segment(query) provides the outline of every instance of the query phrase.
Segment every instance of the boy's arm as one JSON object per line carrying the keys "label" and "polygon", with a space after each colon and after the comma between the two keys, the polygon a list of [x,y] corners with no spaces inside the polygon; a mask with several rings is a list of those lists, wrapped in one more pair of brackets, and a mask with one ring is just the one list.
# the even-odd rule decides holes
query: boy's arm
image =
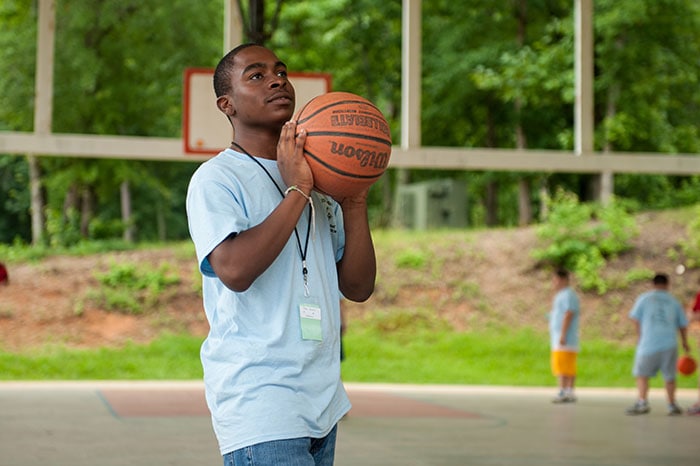
{"label": "boy's arm", "polygon": [[635,331],[637,339],[637,343],[638,343],[641,337],[641,327],[639,322],[637,319],[631,318],[632,321],[635,327]]}
{"label": "boy's arm", "polygon": [[566,345],[566,336],[571,323],[573,319],[574,313],[572,310],[567,310],[565,314],[562,326],[559,344],[563,346]]}
{"label": "boy's arm", "polygon": [[272,264],[286,244],[293,231],[302,212],[308,206],[308,202],[299,193],[291,192],[261,224],[230,237],[218,245],[209,255],[209,261],[218,278],[231,290],[239,292],[244,291]]}
{"label": "boy's arm", "polygon": [[682,327],[678,329],[681,337],[682,343],[683,348],[686,353],[690,353],[690,348],[687,337],[687,327]]}
{"label": "boy's arm", "polygon": [[340,204],[342,209],[345,235],[345,244],[343,256],[337,265],[340,290],[343,296],[353,301],[360,302],[367,300],[374,290],[376,275],[376,258],[368,220],[366,198],[369,188],[356,197],[341,199]]}
{"label": "boy's arm", "polygon": [[278,165],[284,180],[290,186],[295,185],[297,190],[291,190],[263,222],[223,241],[209,255],[209,261],[218,278],[230,289],[238,292],[247,290],[256,279],[272,264],[284,247],[292,234],[302,213],[308,206],[313,181],[310,169],[303,156],[303,146],[307,135],[303,130],[295,137],[295,124],[289,123],[282,129],[277,151]]}

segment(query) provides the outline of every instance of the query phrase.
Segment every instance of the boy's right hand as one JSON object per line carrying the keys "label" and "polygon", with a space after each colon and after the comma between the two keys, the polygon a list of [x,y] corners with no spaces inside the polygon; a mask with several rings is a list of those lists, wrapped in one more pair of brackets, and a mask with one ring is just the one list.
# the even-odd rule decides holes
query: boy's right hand
{"label": "boy's right hand", "polygon": [[283,179],[287,186],[296,186],[309,196],[314,184],[312,172],[303,152],[307,132],[303,129],[296,133],[296,121],[287,121],[281,131],[277,147],[277,163]]}

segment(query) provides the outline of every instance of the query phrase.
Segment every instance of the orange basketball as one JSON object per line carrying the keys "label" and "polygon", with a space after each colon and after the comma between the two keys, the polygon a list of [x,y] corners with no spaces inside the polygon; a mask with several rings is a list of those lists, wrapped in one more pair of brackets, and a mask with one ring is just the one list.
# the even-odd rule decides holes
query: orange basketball
{"label": "orange basketball", "polygon": [[695,371],[697,367],[696,361],[689,355],[684,355],[679,357],[677,363],[677,367],[680,374],[687,375],[692,375]]}
{"label": "orange basketball", "polygon": [[341,198],[354,195],[376,182],[383,174],[388,166],[392,145],[389,125],[380,110],[368,100],[355,94],[344,92],[331,92],[314,98],[302,108],[297,117],[297,130],[305,129],[307,133],[304,152],[314,177],[314,189],[337,198]]}

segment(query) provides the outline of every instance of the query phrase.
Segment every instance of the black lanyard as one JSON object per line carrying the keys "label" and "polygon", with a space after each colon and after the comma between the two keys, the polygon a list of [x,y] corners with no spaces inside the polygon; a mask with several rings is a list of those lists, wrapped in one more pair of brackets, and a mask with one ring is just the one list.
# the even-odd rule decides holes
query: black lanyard
{"label": "black lanyard", "polygon": [[[302,268],[305,290],[308,294],[307,282],[308,284],[308,271],[306,263],[306,259],[308,248],[312,219],[312,207],[310,204],[309,210],[307,231],[303,248],[301,242],[299,234],[296,227],[294,228],[294,232],[302,261]],[[264,165],[247,151],[239,144],[233,141],[232,144],[251,159],[262,169],[272,182],[284,200],[285,195],[283,191],[279,186],[269,171],[264,166]]]}

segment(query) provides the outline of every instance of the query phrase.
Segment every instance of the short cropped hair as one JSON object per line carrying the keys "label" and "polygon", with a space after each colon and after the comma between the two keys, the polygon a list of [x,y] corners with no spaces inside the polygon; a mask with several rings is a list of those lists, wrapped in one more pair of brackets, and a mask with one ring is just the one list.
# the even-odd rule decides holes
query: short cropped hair
{"label": "short cropped hair", "polygon": [[555,272],[556,276],[562,279],[569,279],[569,274],[568,270],[562,268],[558,268]]}
{"label": "short cropped hair", "polygon": [[654,276],[653,280],[653,284],[656,285],[668,285],[669,283],[669,278],[667,274],[663,273],[658,273]]}
{"label": "short cropped hair", "polygon": [[213,83],[215,94],[217,98],[231,92],[231,73],[236,55],[241,51],[252,46],[262,46],[261,44],[253,43],[245,43],[239,45],[227,53],[219,62],[215,70],[213,78]]}

